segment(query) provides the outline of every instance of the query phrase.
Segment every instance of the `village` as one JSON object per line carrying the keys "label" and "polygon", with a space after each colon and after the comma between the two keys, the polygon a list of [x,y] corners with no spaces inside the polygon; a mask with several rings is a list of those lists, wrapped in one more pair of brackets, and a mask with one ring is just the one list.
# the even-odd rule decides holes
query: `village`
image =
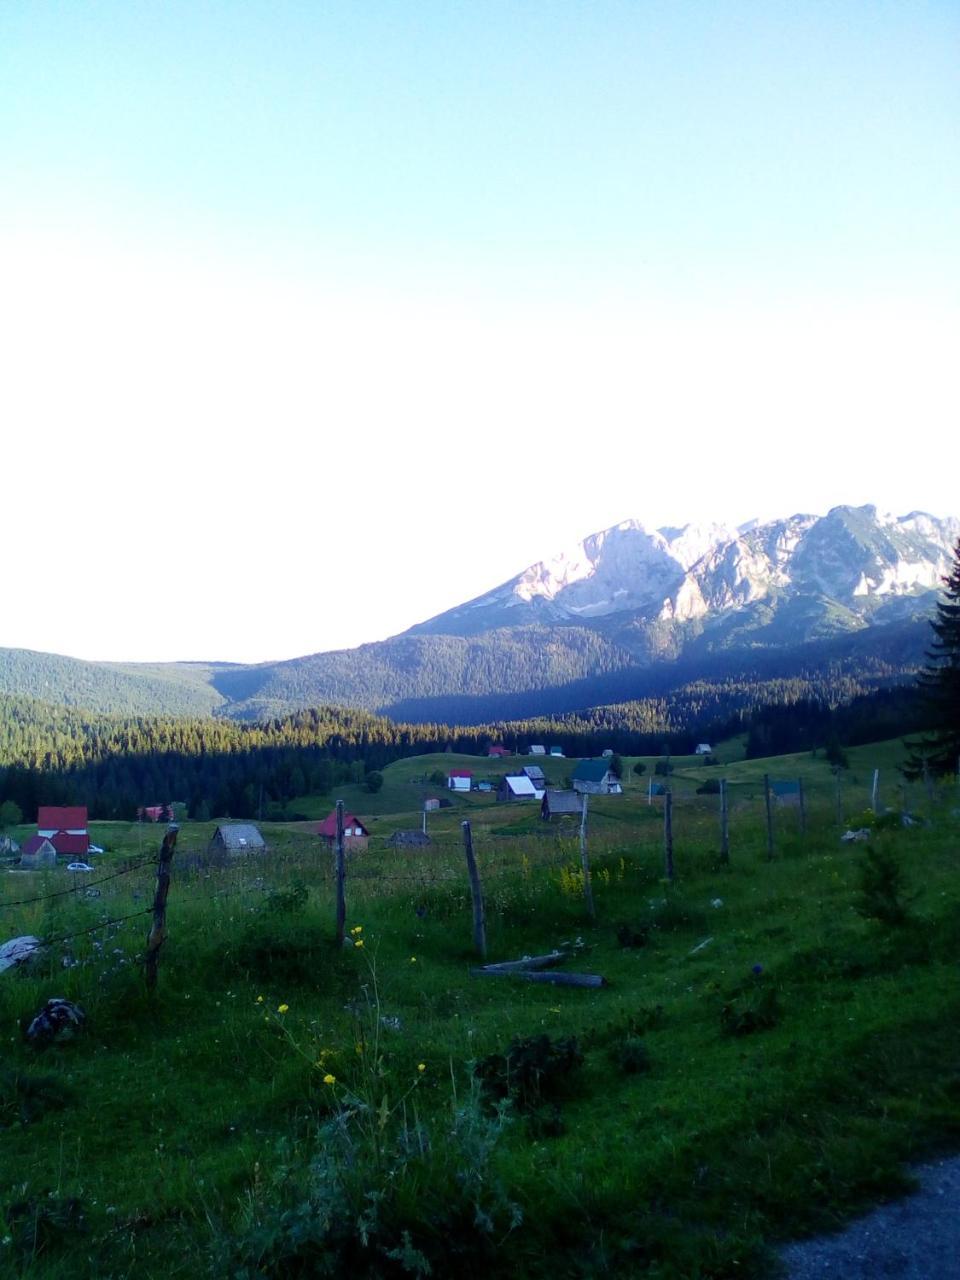
{"label": "village", "polygon": [[[564,819],[579,822],[584,814],[586,796],[622,796],[621,761],[609,748],[600,757],[568,762],[560,749],[533,745],[528,756],[544,762],[524,764],[494,776],[479,763],[474,768],[454,767],[431,774],[432,781],[444,780],[443,791],[460,797],[470,795],[495,799],[498,804],[539,806],[539,818],[546,825]],[[0,857],[9,871],[34,872],[61,868],[78,875],[95,870],[91,860],[106,850],[91,840],[87,805],[41,805],[38,809],[35,832],[19,842],[11,835],[0,836]],[[269,847],[262,822],[218,820],[205,848],[208,855],[238,856],[260,853]],[[428,848],[432,841],[428,830],[432,815],[452,805],[447,795],[428,795],[419,802],[420,824],[417,828],[396,828],[385,839],[385,844],[396,849]],[[343,815],[342,837],[344,848],[355,853],[367,849],[371,836],[372,822],[348,811]],[[186,806],[179,802],[139,806],[136,815],[138,826],[186,820]],[[319,821],[298,824],[300,833],[315,836],[322,848],[334,850],[338,839],[337,812],[335,808]],[[504,746],[490,746],[485,761],[500,764],[512,755]],[[563,770],[565,786],[554,786],[543,765],[558,777]]]}

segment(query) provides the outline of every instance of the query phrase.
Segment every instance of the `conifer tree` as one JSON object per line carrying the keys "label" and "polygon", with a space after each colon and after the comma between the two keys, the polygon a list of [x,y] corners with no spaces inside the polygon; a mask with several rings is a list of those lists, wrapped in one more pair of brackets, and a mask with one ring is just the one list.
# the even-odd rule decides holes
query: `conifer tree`
{"label": "conifer tree", "polygon": [[944,593],[936,608],[936,615],[931,624],[935,637],[927,653],[928,665],[917,679],[927,706],[930,733],[911,745],[911,755],[905,770],[911,778],[920,775],[926,767],[933,774],[943,774],[955,771],[960,760],[960,540],[954,549],[954,563],[950,573],[944,579]]}

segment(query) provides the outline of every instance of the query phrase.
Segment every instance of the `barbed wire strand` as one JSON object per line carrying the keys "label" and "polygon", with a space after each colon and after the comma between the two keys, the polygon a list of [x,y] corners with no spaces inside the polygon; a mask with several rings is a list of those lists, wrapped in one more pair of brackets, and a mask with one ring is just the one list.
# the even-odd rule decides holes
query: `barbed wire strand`
{"label": "barbed wire strand", "polygon": [[128,920],[152,913],[153,906],[132,913],[104,921],[87,928],[51,938],[45,938],[41,940],[41,945],[48,946],[63,942]]}
{"label": "barbed wire strand", "polygon": [[[0,910],[48,900],[76,893],[80,890],[80,885],[73,885],[68,888],[24,899],[0,902]],[[112,873],[97,880],[84,883],[82,887],[84,892],[97,886],[137,870],[146,865],[157,862],[155,858],[150,857],[131,866]]]}

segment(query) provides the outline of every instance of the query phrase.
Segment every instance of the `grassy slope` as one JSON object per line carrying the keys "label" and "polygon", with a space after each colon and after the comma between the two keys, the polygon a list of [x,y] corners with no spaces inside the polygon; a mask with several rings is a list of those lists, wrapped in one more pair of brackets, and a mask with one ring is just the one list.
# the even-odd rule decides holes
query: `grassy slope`
{"label": "grassy slope", "polygon": [[[440,1114],[449,1101],[451,1072],[463,1091],[466,1062],[520,1034],[578,1035],[588,1046],[586,1063],[562,1105],[564,1130],[551,1136],[518,1120],[506,1133],[496,1167],[526,1220],[482,1265],[486,1275],[620,1275],[719,1276],[769,1274],[755,1241],[831,1225],[844,1213],[901,1185],[896,1163],[933,1143],[958,1141],[955,971],[960,900],[955,871],[956,818],[945,795],[929,828],[891,831],[876,837],[924,888],[913,927],[885,932],[851,910],[860,854],[838,845],[827,766],[806,756],[727,766],[747,797],[766,769],[780,778],[804,773],[814,799],[806,844],[786,820],[778,828],[778,860],[767,866],[756,798],[733,812],[733,865],[715,866],[715,798],[688,799],[676,811],[677,886],[662,884],[659,810],[646,806],[643,780],[624,797],[595,800],[592,817],[597,925],[585,920],[576,883],[558,869],[573,864],[573,841],[492,841],[492,834],[531,824],[523,809],[473,797],[431,821],[438,845],[425,856],[373,851],[350,864],[350,920],[363,922],[368,950],[332,953],[329,861],[294,827],[271,829],[272,858],[174,882],[158,1000],[146,1002],[129,961],[142,945],[145,918],[125,924],[97,950],[90,935],[70,945],[81,966],[28,977],[0,976],[0,1012],[14,1072],[46,1075],[71,1094],[62,1110],[46,1105],[24,1126],[9,1074],[0,1088],[5,1173],[0,1174],[0,1208],[33,1196],[80,1197],[91,1229],[81,1247],[100,1275],[224,1275],[222,1254],[248,1192],[269,1205],[271,1177],[307,1156],[334,1096],[317,1065],[321,1047],[331,1051],[322,1068],[357,1084],[356,1025],[346,1006],[370,980],[366,959],[375,954],[384,1009],[403,1029],[388,1036],[385,1068],[392,1097],[416,1080],[421,1111]],[[590,953],[568,967],[603,972],[612,985],[599,992],[470,979],[469,914],[456,836],[464,813],[473,819],[487,890],[491,959],[538,951],[580,933]],[[149,868],[104,884],[101,898],[5,911],[6,932],[54,933],[142,907],[150,895]],[[16,1022],[51,994],[74,995],[88,1008],[91,1029],[82,1041],[38,1059],[17,1043]],[[747,1000],[760,982],[775,987],[784,1013],[774,1028],[740,1039],[720,1035],[720,1008]],[[266,917],[286,945],[271,956],[253,948],[268,889],[299,880],[312,886],[304,915]],[[659,1005],[664,1013],[642,1034],[652,1060],[649,1074],[622,1075],[616,1058],[630,1027]],[[123,824],[93,824],[108,869],[145,834]],[[377,801],[396,806],[417,789],[418,761],[394,764]],[[41,1278],[76,1275],[77,1258],[50,1246],[23,1273]],[[855,752],[851,770],[865,780],[848,798],[858,810],[872,764],[893,761],[894,745]],[[658,924],[643,950],[621,949],[614,930],[619,922]],[[57,879],[18,875],[1,885],[8,900]],[[678,790],[712,772],[691,759],[674,779]],[[183,849],[202,846],[214,825],[186,824]],[[375,814],[379,824],[416,825],[415,808]]]}

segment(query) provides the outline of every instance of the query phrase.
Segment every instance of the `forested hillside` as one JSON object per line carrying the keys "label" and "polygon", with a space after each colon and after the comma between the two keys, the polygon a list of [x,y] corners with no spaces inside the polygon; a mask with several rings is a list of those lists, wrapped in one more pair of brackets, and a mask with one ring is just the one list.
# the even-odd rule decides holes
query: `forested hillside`
{"label": "forested hillside", "polygon": [[724,637],[722,646],[712,651],[698,629],[663,624],[656,652],[641,656],[626,643],[626,633],[612,639],[601,628],[526,626],[472,636],[408,635],[363,647],[254,666],[180,663],[142,666],[92,663],[22,650],[0,650],[0,692],[103,714],[206,715],[252,720],[281,717],[299,709],[325,705],[361,708],[407,722],[442,722],[472,725],[544,714],[558,715],[589,706],[652,698],[695,681],[731,681],[747,685],[759,679],[802,679],[821,686],[825,697],[837,679],[850,678],[862,689],[912,678],[921,665],[930,627],[925,621],[909,620],[779,647],[764,647],[752,642],[753,632]]}
{"label": "forested hillside", "polygon": [[451,750],[482,754],[495,742],[523,752],[533,741],[560,745],[569,757],[597,755],[604,747],[626,754],[690,753],[698,740],[717,741],[747,730],[750,755],[872,740],[924,728],[923,710],[913,687],[898,687],[877,691],[849,676],[831,678],[696,682],[656,697],[550,716],[469,726],[401,723],[365,712],[328,706],[262,722],[238,722],[212,717],[114,717],[0,694],[0,802],[12,799],[31,820],[39,803],[86,803],[95,818],[131,818],[139,805],[177,800],[186,803],[192,816],[251,816],[262,810],[281,818],[298,796],[321,793],[346,780],[357,781],[401,756]]}

